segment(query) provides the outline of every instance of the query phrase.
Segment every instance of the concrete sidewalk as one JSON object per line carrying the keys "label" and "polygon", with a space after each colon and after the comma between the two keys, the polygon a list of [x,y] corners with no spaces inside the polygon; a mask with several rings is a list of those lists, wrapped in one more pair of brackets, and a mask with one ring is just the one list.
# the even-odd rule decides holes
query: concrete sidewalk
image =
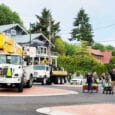
{"label": "concrete sidewalk", "polygon": [[50,107],[38,109],[37,112],[39,112],[50,115],[115,115],[115,104],[91,104],[87,105],[80,105],[66,106]]}

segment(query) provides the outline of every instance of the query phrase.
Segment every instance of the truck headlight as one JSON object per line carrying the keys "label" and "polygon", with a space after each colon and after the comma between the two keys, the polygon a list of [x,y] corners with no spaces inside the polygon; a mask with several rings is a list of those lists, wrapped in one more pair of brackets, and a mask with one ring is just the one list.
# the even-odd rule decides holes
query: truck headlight
{"label": "truck headlight", "polygon": [[34,72],[34,75],[38,75],[38,72]]}

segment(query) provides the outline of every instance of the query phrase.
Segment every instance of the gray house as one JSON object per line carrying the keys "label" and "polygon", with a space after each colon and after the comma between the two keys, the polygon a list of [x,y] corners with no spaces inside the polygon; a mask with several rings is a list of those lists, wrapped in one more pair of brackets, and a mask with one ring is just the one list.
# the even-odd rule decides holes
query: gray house
{"label": "gray house", "polygon": [[50,56],[49,55],[48,46],[50,43],[53,48],[55,46],[51,43],[50,42],[47,37],[45,37],[42,33],[30,34],[22,27],[18,24],[7,24],[9,25],[4,25],[0,26],[0,33],[4,33],[8,35],[14,39],[17,43],[24,47],[26,47],[27,52],[28,51],[33,47],[35,47],[36,51],[36,55],[33,56],[36,56],[38,59],[40,64],[41,62],[41,61],[45,59],[45,60],[49,60],[49,58],[51,58],[51,62],[53,60],[55,60],[55,64],[57,67],[57,55],[54,53],[50,53]]}

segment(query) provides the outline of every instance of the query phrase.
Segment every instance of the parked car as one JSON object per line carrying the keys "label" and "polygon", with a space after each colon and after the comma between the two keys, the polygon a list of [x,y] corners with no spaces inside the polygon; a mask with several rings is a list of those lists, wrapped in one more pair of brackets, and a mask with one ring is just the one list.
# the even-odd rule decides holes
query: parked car
{"label": "parked car", "polygon": [[70,81],[70,84],[77,84],[81,85],[86,82],[86,79],[82,76],[84,75],[79,75],[81,76],[77,76],[73,77]]}

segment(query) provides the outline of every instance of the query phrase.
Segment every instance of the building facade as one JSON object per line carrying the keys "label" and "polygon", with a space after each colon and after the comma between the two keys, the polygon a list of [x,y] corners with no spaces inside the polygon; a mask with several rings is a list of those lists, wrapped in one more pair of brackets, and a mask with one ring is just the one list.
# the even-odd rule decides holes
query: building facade
{"label": "building facade", "polygon": [[[33,58],[36,58],[38,60],[38,64],[49,63],[53,63],[53,61],[56,67],[57,65],[57,57],[56,53],[50,51],[50,55],[48,49],[50,43],[51,47],[53,47],[55,46],[51,43],[50,42],[47,37],[45,37],[42,33],[30,34],[22,27],[18,24],[7,24],[9,25],[4,25],[0,26],[0,33],[4,33],[11,37],[12,38],[19,44],[21,45],[27,54],[27,56],[29,56]],[[48,61],[51,60],[51,62]]]}

